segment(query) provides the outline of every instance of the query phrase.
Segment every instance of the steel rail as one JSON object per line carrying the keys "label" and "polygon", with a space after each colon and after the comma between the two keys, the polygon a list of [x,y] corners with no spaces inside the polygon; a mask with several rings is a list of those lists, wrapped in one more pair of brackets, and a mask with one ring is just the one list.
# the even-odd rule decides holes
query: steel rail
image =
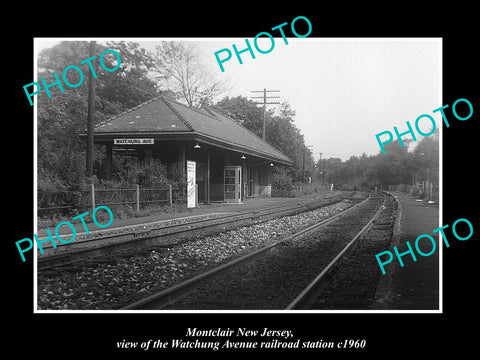
{"label": "steel rail", "polygon": [[315,231],[320,227],[356,209],[371,199],[370,193],[367,198],[357,204],[315,224],[308,226],[294,234],[288,236],[276,242],[270,244],[236,259],[207,271],[168,288],[120,308],[120,310],[131,310],[152,309],[150,308],[160,309],[174,302],[185,294],[192,291],[199,286],[214,279],[235,268],[244,265],[249,262],[254,260],[269,250],[285,242],[299,237]]}
{"label": "steel rail", "polygon": [[[157,243],[162,239],[165,241],[169,238],[174,237],[186,237],[192,233],[213,231],[215,228],[228,226],[229,224],[236,223],[240,226],[245,225],[243,222],[259,222],[266,221],[271,218],[278,217],[285,213],[285,215],[297,214],[303,212],[330,205],[343,199],[346,192],[342,192],[333,196],[319,196],[311,200],[304,203],[288,204],[275,207],[243,212],[238,214],[221,216],[209,219],[196,220],[180,224],[173,224],[151,229],[134,231],[127,233],[113,234],[106,236],[80,241],[75,244],[74,242],[57,247],[57,249],[44,247],[44,255],[38,255],[37,262],[39,270],[58,265],[63,265],[79,261],[91,257],[100,256],[106,253],[110,253],[117,250],[124,250],[137,245]],[[326,199],[331,201],[323,202],[317,202]],[[63,253],[56,249],[64,250]],[[88,247],[92,243],[96,245]],[[134,227],[143,226],[139,224]]]}
{"label": "steel rail", "polygon": [[[226,219],[230,219],[235,216],[242,217],[254,214],[258,214],[264,212],[271,213],[280,212],[286,209],[292,209],[292,204],[286,204],[273,207],[256,210],[248,210],[234,215],[230,212],[224,215],[215,217],[210,219],[204,219],[194,220],[178,224],[172,224],[160,226],[143,231],[144,233],[158,230],[162,230],[184,226],[188,226],[210,221]],[[93,235],[99,235],[99,237],[93,237],[81,240],[80,242],[84,243],[118,237],[121,236],[135,235],[142,231],[138,231],[136,228],[153,224],[157,224],[171,220],[177,220],[173,217],[172,219],[146,223],[142,223],[138,224],[114,228],[116,231],[128,228],[132,230],[131,231],[118,234],[109,234],[113,229],[89,231],[89,233]],[[344,191],[334,195],[328,195],[324,194],[304,203],[296,202],[297,208],[308,206],[319,200],[323,200],[335,198],[340,198],[348,192]],[[69,244],[60,243],[57,247],[72,247],[75,243],[67,243]],[[198,216],[179,218],[182,219],[186,219],[208,215],[209,214],[203,214]],[[53,248],[53,246],[47,244],[41,247],[45,249]],[[47,236],[37,237],[41,241],[47,239]],[[83,232],[76,234],[81,236],[87,233]],[[73,234],[67,233],[62,235],[71,235]],[[102,233],[107,233],[107,235],[102,235]]]}
{"label": "steel rail", "polygon": [[373,217],[369,221],[355,236],[335,257],[304,289],[284,310],[292,310],[297,309],[303,306],[308,302],[327,275],[338,263],[344,256],[354,243],[371,227],[373,223],[380,215],[383,210],[386,203],[387,197],[385,194],[381,194],[384,196],[384,200],[382,204]]}

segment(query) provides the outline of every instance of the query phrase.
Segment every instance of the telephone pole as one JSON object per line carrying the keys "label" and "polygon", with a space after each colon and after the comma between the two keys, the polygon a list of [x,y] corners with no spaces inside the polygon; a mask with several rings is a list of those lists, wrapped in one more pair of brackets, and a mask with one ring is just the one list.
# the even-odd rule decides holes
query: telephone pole
{"label": "telephone pole", "polygon": [[322,165],[322,157],[323,153],[321,151],[320,153],[319,164],[319,168],[321,168],[320,173],[322,176],[322,185],[324,185],[325,173],[325,160]]}
{"label": "telephone pole", "polygon": [[267,99],[278,98],[280,98],[280,96],[267,96],[267,92],[280,92],[280,90],[267,90],[265,87],[263,90],[255,91],[250,91],[253,93],[262,93],[263,91],[263,96],[259,96],[253,97],[251,98],[263,98],[263,102],[254,102],[257,104],[263,104],[263,129],[262,136],[263,140],[265,140],[265,136],[266,130],[265,132],[266,126],[266,105],[269,104],[280,104],[280,102],[267,102]]}
{"label": "telephone pole", "polygon": [[[86,165],[86,173],[87,177],[93,176],[93,172],[94,168],[93,164],[94,162],[94,132],[95,110],[95,83],[93,77],[92,70],[89,73],[88,93],[87,116],[87,142]],[[89,57],[93,57],[95,53],[96,42],[91,40],[89,50]]]}

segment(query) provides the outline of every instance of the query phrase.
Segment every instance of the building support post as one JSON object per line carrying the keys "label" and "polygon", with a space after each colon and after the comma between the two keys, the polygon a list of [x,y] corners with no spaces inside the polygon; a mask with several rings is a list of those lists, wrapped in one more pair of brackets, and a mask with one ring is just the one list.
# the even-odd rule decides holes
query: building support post
{"label": "building support post", "polygon": [[105,167],[106,175],[106,180],[111,180],[112,178],[112,160],[113,146],[111,145],[106,145],[106,159],[105,157],[106,165],[106,169]]}
{"label": "building support post", "polygon": [[204,174],[205,178],[205,195],[204,204],[210,205],[210,152],[211,151],[207,150],[206,165]]}
{"label": "building support post", "polygon": [[[184,145],[182,145],[182,146],[179,150],[179,161],[181,168],[182,179],[184,179],[186,185],[187,180],[186,177],[186,150]],[[187,190],[185,185],[182,189],[182,197],[186,198]]]}
{"label": "building support post", "polygon": [[186,151],[185,146],[182,146],[179,150],[179,161],[181,165],[182,176],[185,177],[186,175]]}
{"label": "building support post", "polygon": [[95,188],[93,183],[91,183],[90,186],[90,205],[92,213],[92,215],[96,208],[95,199]]}

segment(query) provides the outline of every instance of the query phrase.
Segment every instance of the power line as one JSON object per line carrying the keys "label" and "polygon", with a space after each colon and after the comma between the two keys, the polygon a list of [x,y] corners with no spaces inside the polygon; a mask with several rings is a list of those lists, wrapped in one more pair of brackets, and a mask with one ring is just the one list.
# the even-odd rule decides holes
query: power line
{"label": "power line", "polygon": [[263,96],[251,97],[252,98],[263,98],[263,103],[261,102],[254,102],[257,104],[263,104],[263,133],[262,131],[263,137],[262,135],[264,141],[265,140],[266,126],[265,127],[266,121],[266,105],[269,104],[280,104],[280,102],[267,102],[267,99],[278,98],[280,98],[280,96],[267,96],[267,92],[280,92],[280,90],[268,90],[265,88],[262,90],[250,91],[253,93],[259,93],[263,92]]}

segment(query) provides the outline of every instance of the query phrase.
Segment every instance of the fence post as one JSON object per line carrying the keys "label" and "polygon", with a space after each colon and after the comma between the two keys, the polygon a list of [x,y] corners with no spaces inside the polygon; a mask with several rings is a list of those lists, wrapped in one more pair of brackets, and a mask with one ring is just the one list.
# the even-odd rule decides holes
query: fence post
{"label": "fence post", "polygon": [[92,215],[94,211],[96,206],[95,205],[95,194],[94,183],[90,184],[90,199],[91,207]]}
{"label": "fence post", "polygon": [[172,186],[173,185],[169,184],[169,199],[170,207],[173,207],[172,196]]}
{"label": "fence post", "polygon": [[139,213],[140,197],[140,193],[139,186],[138,184],[134,185],[136,186],[136,193],[135,198],[136,208],[136,212]]}

